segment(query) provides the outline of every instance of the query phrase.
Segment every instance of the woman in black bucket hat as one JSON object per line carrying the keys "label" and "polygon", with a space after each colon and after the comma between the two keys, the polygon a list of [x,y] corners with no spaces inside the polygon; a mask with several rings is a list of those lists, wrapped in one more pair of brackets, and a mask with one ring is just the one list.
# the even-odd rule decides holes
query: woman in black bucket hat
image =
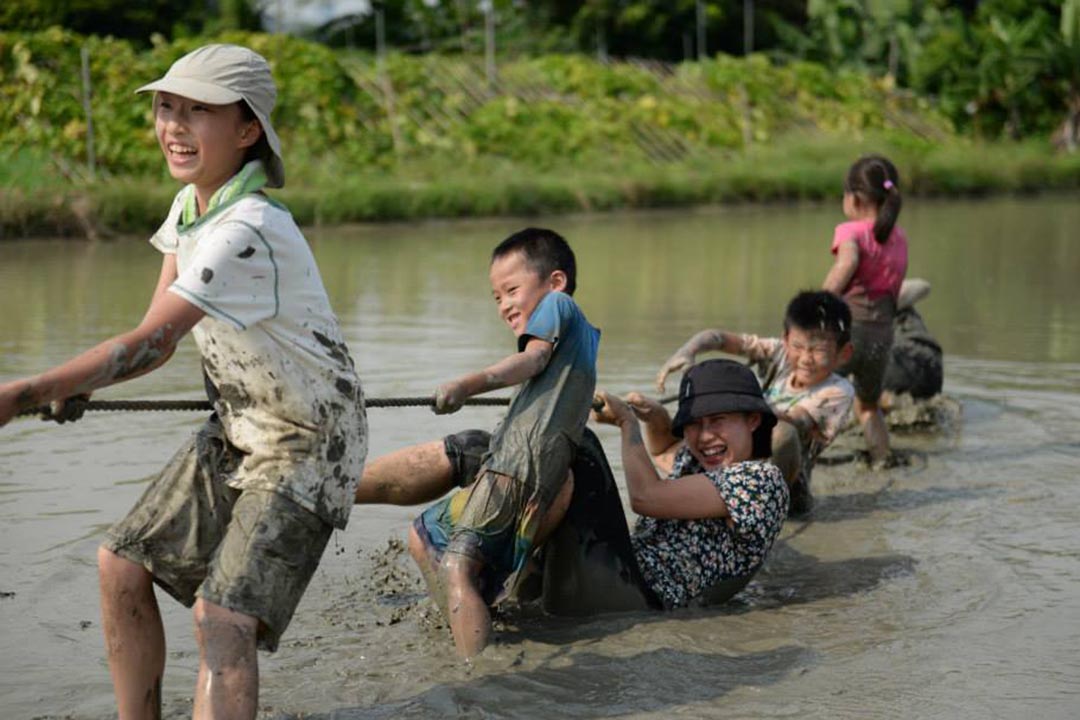
{"label": "woman in black bucket hat", "polygon": [[744,587],[763,562],[783,524],[788,508],[788,489],[778,468],[768,461],[775,416],[763,398],[760,386],[751,370],[731,360],[711,360],[693,366],[682,379],[677,413],[669,429],[672,440],[683,437],[668,476],[661,479],[645,446],[635,412],[625,401],[603,392],[597,394],[605,406],[593,415],[598,422],[619,426],[622,437],[622,458],[632,509],[641,516],[631,534],[627,529],[618,492],[601,450],[586,443],[580,448],[578,463],[603,465],[588,473],[575,465],[575,497],[562,525],[548,541],[545,551],[544,608],[558,614],[581,614],[648,607],[670,609],[695,604],[722,603]]}

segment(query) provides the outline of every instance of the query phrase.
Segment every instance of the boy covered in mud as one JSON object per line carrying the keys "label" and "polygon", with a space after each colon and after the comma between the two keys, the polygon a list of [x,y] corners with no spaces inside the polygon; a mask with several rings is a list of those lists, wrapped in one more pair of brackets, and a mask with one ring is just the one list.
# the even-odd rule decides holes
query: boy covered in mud
{"label": "boy covered in mud", "polygon": [[258,696],[257,648],[275,650],[334,530],[345,526],[366,452],[366,424],[361,387],[308,245],[287,210],[267,198],[262,191],[285,183],[280,144],[269,119],[277,94],[269,66],[259,54],[235,45],[208,45],[178,59],[163,78],[138,90],[152,93],[156,135],[171,175],[184,184],[151,244],[163,254],[162,269],[148,311],[138,326],[40,375],[0,385],[0,426],[20,411],[51,402],[61,414],[68,399],[150,372],[166,362],[183,336],[192,331],[216,411],[151,483],[130,513],[109,530],[98,556],[105,642],[120,719],[160,717],[166,641],[153,583],[193,609],[200,658],[193,712],[194,717],[255,718]]}
{"label": "boy covered in mud", "polygon": [[[356,502],[392,502],[410,504],[443,494],[453,482],[472,483],[429,508],[414,521],[409,534],[409,547],[434,597],[448,617],[457,650],[464,657],[474,656],[488,644],[491,629],[490,608],[502,591],[512,592],[531,554],[558,523],[570,501],[572,491],[571,462],[589,416],[595,384],[599,331],[591,326],[571,296],[576,289],[576,263],[572,250],[562,237],[550,230],[529,228],[508,237],[491,253],[490,274],[492,293],[500,315],[517,337],[518,351],[490,367],[441,385],[436,392],[435,413],[454,413],[469,396],[520,384],[504,420],[489,438],[486,433],[471,431],[396,452],[376,462],[357,488]],[[462,467],[474,467],[479,444],[485,451],[476,477],[462,476]]]}
{"label": "boy covered in mud", "polygon": [[[851,315],[846,303],[834,294],[824,291],[803,291],[788,303],[784,318],[784,335],[780,338],[763,338],[750,334],[737,334],[722,330],[705,330],[696,334],[667,360],[658,374],[657,383],[662,392],[667,375],[693,366],[697,354],[707,351],[720,351],[747,357],[755,366],[762,381],[764,396],[780,421],[773,432],[773,460],[783,471],[790,488],[790,516],[802,516],[810,511],[813,502],[809,487],[811,472],[816,458],[835,438],[846,424],[855,396],[852,384],[834,372],[851,357],[852,349],[850,339]],[[668,448],[671,444],[665,434],[669,425],[666,411],[657,402],[635,395],[631,404],[650,428],[663,437],[649,446]]]}

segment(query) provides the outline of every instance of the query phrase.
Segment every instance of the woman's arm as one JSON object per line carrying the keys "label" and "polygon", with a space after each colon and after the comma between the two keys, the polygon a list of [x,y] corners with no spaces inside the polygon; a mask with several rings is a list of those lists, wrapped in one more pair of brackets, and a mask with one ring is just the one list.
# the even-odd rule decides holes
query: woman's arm
{"label": "woman's arm", "polygon": [[644,443],[653,463],[662,474],[669,474],[672,468],[675,456],[682,445],[682,441],[671,433],[671,418],[667,410],[660,402],[636,392],[631,392],[626,397],[626,401],[635,415],[644,425]]}
{"label": "woman's arm", "polygon": [[823,289],[841,296],[847,288],[856,271],[859,261],[859,253],[857,243],[853,240],[848,240],[843,242],[837,247],[835,260],[823,283]]}
{"label": "woman's arm", "polygon": [[116,336],[56,367],[38,375],[0,385],[0,425],[6,424],[18,412],[78,395],[84,395],[101,388],[140,376],[160,366],[171,356],[178,342],[205,314],[202,310],[176,295],[163,291],[175,278],[175,256],[168,255],[165,259],[155,295],[144,318],[135,329]]}
{"label": "woman's arm", "polygon": [[728,517],[728,509],[716,488],[706,476],[699,474],[666,481],[660,478],[645,447],[637,420],[631,408],[620,399],[602,391],[596,395],[605,405],[593,415],[597,421],[618,425],[622,436],[622,458],[632,509],[638,514],[657,518],[680,519],[696,519]]}

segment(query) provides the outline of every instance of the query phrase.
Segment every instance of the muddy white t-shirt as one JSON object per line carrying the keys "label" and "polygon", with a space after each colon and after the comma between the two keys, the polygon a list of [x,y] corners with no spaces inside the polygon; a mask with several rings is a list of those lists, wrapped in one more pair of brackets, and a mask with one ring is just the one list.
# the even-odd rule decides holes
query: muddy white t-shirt
{"label": "muddy white t-shirt", "polygon": [[360,383],[310,249],[288,211],[260,194],[249,194],[215,208],[185,228],[178,227],[184,189],[177,197],[166,221],[150,241],[159,251],[177,256],[178,277],[168,290],[207,312],[192,332],[208,375],[221,395],[214,405],[229,441],[246,455],[228,484],[234,488],[278,491],[338,528],[346,524],[367,451],[367,428]]}

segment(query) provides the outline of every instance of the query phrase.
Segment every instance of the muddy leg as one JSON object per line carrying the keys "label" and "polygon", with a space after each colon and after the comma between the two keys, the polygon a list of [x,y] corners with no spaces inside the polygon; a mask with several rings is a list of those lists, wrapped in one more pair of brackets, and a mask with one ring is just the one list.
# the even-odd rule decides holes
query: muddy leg
{"label": "muddy leg", "polygon": [[102,617],[107,656],[120,720],[141,720],[161,717],[161,682],[165,659],[165,643],[164,632],[150,574],[145,568],[123,558],[104,548],[100,548],[98,554]]}
{"label": "muddy leg", "polygon": [[257,711],[258,677],[256,649],[257,619],[199,599],[194,607],[196,637],[200,652],[200,663],[194,701],[193,720],[253,720]]}
{"label": "muddy leg", "polygon": [[491,619],[490,612],[480,593],[479,584],[479,574],[482,567],[479,561],[457,553],[446,553],[441,564],[441,575],[445,580],[447,591],[448,617],[458,654],[464,658],[469,659],[480,653],[489,643],[491,632]]}
{"label": "muddy leg", "polygon": [[434,600],[445,618],[449,619],[445,587],[439,575],[439,564],[436,560],[432,548],[419,536],[414,527],[410,526],[408,536],[408,551],[420,570],[428,591],[429,596]]}
{"label": "muddy leg", "polygon": [[855,410],[862,428],[872,465],[881,465],[888,460],[890,450],[888,430],[881,410],[876,402],[869,403],[856,399]]}
{"label": "muddy leg", "polygon": [[432,501],[444,495],[453,488],[451,463],[446,454],[443,441],[439,440],[407,447],[380,457],[369,463],[355,492],[354,502],[358,504],[373,504],[416,505]]}
{"label": "muddy leg", "polygon": [[797,429],[790,423],[781,420],[774,428],[772,432],[772,451],[771,462],[780,469],[789,488],[793,487],[801,467],[802,460],[801,453],[801,444]]}

